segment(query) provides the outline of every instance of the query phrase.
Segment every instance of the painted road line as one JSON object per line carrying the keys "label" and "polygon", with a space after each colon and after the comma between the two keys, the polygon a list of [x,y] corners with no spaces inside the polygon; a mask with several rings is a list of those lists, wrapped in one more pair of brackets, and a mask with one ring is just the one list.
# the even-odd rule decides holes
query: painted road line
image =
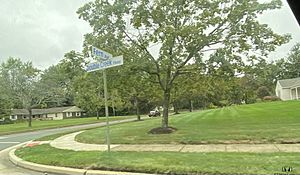
{"label": "painted road line", "polygon": [[28,143],[32,141],[28,141],[26,142],[20,143],[16,145],[6,148],[2,150],[0,150],[0,154],[4,152],[9,151],[13,149],[15,149],[19,147],[23,146],[23,145]]}
{"label": "painted road line", "polygon": [[2,143],[5,144],[16,144],[21,142],[0,142],[1,145]]}

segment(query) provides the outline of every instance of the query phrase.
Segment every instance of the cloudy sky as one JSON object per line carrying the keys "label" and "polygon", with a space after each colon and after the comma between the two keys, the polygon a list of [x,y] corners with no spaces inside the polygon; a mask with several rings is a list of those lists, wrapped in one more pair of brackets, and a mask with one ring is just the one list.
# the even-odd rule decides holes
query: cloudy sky
{"label": "cloudy sky", "polygon": [[36,67],[43,68],[58,63],[65,53],[71,50],[81,51],[83,40],[83,35],[91,30],[89,26],[85,21],[78,19],[78,15],[76,13],[77,9],[87,2],[86,0],[0,0],[0,50],[0,62],[9,57],[9,56],[18,57],[24,60],[31,60]]}
{"label": "cloudy sky", "polygon": [[[87,2],[87,0],[0,0],[0,58],[0,62],[4,61],[10,56],[20,58],[25,61],[32,61],[35,66],[42,69],[46,68],[51,65],[56,64],[63,58],[63,54],[71,50],[82,51],[83,35],[91,30],[87,22],[79,19],[76,13],[77,9]],[[287,33],[292,34],[293,39],[290,43],[280,47],[275,52],[270,55],[270,60],[277,59],[286,56],[292,46],[298,41],[300,41],[300,29],[286,1],[287,0],[283,0],[284,6],[279,10],[275,10],[264,14],[258,19],[263,23],[267,23],[275,31],[282,34]]]}

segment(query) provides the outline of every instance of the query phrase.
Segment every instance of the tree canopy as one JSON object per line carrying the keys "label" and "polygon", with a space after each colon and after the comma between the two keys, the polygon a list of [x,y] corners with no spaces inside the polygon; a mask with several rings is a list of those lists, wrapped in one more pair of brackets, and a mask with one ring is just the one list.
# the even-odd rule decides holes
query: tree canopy
{"label": "tree canopy", "polygon": [[77,11],[80,18],[88,22],[94,30],[90,33],[86,33],[82,53],[71,51],[67,52],[58,64],[52,66],[42,71],[34,67],[31,62],[22,62],[21,59],[11,58],[1,64],[0,69],[0,117],[9,115],[12,108],[26,108],[26,109],[76,105],[87,111],[89,115],[102,114],[104,106],[102,76],[102,71],[87,73],[83,69],[87,62],[86,57],[90,57],[91,46],[95,46],[111,53],[115,56],[124,55],[124,65],[107,70],[109,108],[111,115],[135,114],[139,116],[163,105],[162,128],[169,128],[168,118],[169,110],[174,106],[174,112],[178,113],[179,109],[197,109],[223,107],[235,104],[252,103],[266,95],[274,95],[275,82],[279,79],[299,77],[299,44],[295,45],[286,58],[279,58],[273,62],[267,61],[268,54],[278,46],[288,42],[291,36],[275,34],[267,25],[258,23],[257,17],[265,11],[280,8],[282,4],[280,0],[276,0],[266,3],[261,3],[257,0],[246,1],[234,0],[203,0],[199,1],[185,0],[156,1],[142,0],[112,1],[102,0],[96,0],[87,3]]}
{"label": "tree canopy", "polygon": [[[266,56],[270,51],[274,51],[277,46],[285,43],[290,39],[289,35],[280,35],[275,33],[265,24],[260,24],[257,20],[257,16],[267,10],[280,8],[281,4],[281,0],[274,0],[268,3],[260,3],[256,0],[249,1],[229,0],[216,0],[212,1],[208,0],[195,1],[189,0],[172,0],[168,1],[160,0],[156,1],[142,0],[115,1],[99,0],[88,3],[78,10],[79,17],[87,21],[93,29],[92,33],[86,35],[85,42],[86,52],[92,44],[110,51],[116,51],[121,52],[132,59],[138,60],[140,69],[155,77],[163,93],[164,102],[163,103],[164,110],[162,122],[162,128],[168,128],[168,113],[171,91],[173,87],[174,80],[181,74],[187,71],[186,65],[190,63],[197,63],[201,62],[206,52],[211,55],[211,51],[221,52],[231,62],[238,62],[244,58],[250,61]],[[156,54],[150,51],[150,47],[158,46]]]}

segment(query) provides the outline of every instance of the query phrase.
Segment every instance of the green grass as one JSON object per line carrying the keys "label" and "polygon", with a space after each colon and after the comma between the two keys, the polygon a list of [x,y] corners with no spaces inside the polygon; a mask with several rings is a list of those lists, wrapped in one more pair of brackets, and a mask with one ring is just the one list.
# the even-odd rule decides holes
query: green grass
{"label": "green grass", "polygon": [[[213,110],[208,110],[200,112],[187,113],[171,116],[169,124],[173,127],[176,127],[178,130],[171,134],[154,135],[146,133],[151,129],[160,126],[161,118],[138,122],[116,125],[111,127],[111,143],[135,144],[150,143],[185,143],[189,144],[210,143],[273,143],[296,142],[300,142],[300,101],[289,101],[287,102],[281,102],[263,103],[248,105],[235,106]],[[80,134],[76,138],[77,141],[87,143],[105,143],[105,128],[99,128],[95,129],[92,129]]]}
{"label": "green grass", "polygon": [[[170,126],[176,127],[178,130],[171,134],[154,135],[146,133],[151,129],[160,126],[161,118],[153,118],[139,122],[126,123],[111,126],[111,139],[113,143],[189,143],[193,144],[202,143],[256,142],[267,143],[290,141],[296,142],[300,141],[300,101],[290,101],[288,102],[262,103],[250,105],[234,106],[220,109],[174,115],[170,117]],[[88,152],[64,150],[53,148],[47,144],[31,147],[21,148],[16,151],[17,156],[28,161],[49,165],[94,169],[125,171],[154,173],[187,174],[198,174],[205,173],[220,174],[224,173],[229,174],[237,173],[244,174],[269,174],[282,173],[281,171],[283,166],[293,167],[293,171],[289,174],[300,174],[300,153],[220,153],[193,153],[171,152],[111,152],[109,155],[107,152],[93,151]],[[104,143],[105,135],[105,127],[89,130],[77,136],[78,141],[91,143]],[[48,139],[54,138],[61,135],[50,136]]]}
{"label": "green grass", "polygon": [[[299,162],[300,153],[194,153],[160,152],[110,152],[112,153],[93,151],[87,152],[63,150],[53,148],[46,144],[33,147],[27,147],[16,150],[16,155],[27,161],[43,164],[50,165],[80,168],[129,171],[156,173],[171,173],[184,174],[193,173],[197,174],[204,173],[214,173],[219,174],[224,173],[231,174],[235,173],[248,174],[267,174],[282,173],[281,170],[283,166],[293,167],[293,174],[297,174],[300,173],[300,160]],[[44,156],[46,152],[48,156]]]}
{"label": "green grass", "polygon": [[[79,118],[60,120],[40,121],[36,120],[32,121],[32,127],[28,127],[28,123],[26,122],[16,123],[14,124],[0,125],[0,135],[1,135],[24,132],[32,131],[44,129],[57,128],[61,127],[78,125],[95,123],[99,122],[103,122],[106,121],[105,117],[101,117],[98,121],[95,117],[90,117],[86,118]],[[134,118],[136,116],[122,116],[120,117],[110,117],[110,121],[126,119],[130,118]]]}

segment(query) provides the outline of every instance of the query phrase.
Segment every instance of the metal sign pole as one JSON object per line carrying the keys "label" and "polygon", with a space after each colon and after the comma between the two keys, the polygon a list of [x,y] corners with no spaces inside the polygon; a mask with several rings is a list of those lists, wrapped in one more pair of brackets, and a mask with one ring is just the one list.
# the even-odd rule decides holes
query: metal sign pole
{"label": "metal sign pole", "polygon": [[106,137],[107,147],[107,151],[110,152],[110,140],[109,133],[110,135],[109,130],[110,130],[109,125],[109,119],[108,106],[107,97],[108,99],[107,95],[108,97],[107,90],[107,86],[106,73],[106,69],[104,69],[103,72],[104,89],[105,107],[106,123]]}
{"label": "metal sign pole", "polygon": [[85,69],[87,72],[91,72],[99,70],[103,70],[104,91],[105,105],[106,125],[106,135],[107,151],[110,152],[110,133],[109,120],[108,103],[107,101],[108,97],[107,86],[106,73],[106,69],[109,68],[117,66],[123,65],[123,56],[121,55],[116,57],[112,57],[112,54],[109,53],[95,47],[92,47],[92,55],[99,59],[98,61],[87,64]]}

